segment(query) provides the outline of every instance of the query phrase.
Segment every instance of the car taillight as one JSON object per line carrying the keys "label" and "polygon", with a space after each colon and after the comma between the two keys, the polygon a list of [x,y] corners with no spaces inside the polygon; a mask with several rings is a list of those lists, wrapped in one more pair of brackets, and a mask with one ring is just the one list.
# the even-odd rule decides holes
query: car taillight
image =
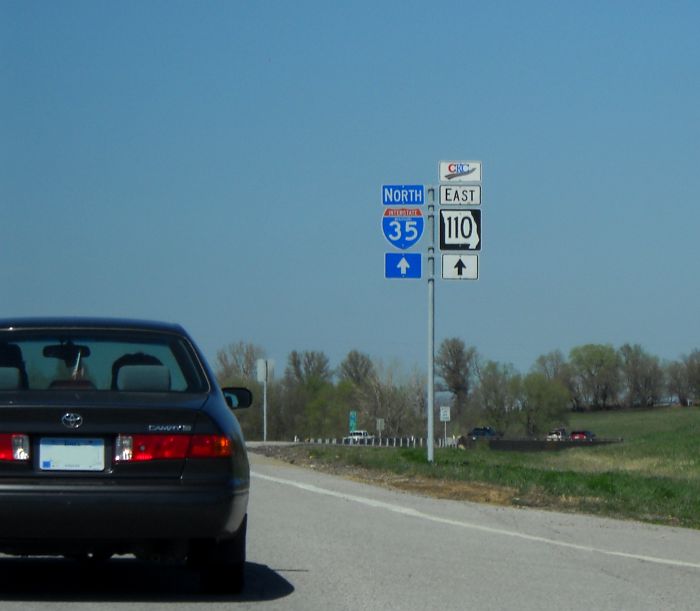
{"label": "car taillight", "polygon": [[29,460],[29,439],[28,435],[13,433],[0,434],[0,460],[13,461],[25,461]]}
{"label": "car taillight", "polygon": [[227,437],[219,435],[119,435],[116,440],[114,462],[127,462],[169,459],[200,458],[211,458],[232,456],[232,450],[230,441]]}
{"label": "car taillight", "polygon": [[189,451],[189,456],[193,458],[224,457],[232,456],[232,448],[230,440],[226,436],[210,435],[192,435]]}

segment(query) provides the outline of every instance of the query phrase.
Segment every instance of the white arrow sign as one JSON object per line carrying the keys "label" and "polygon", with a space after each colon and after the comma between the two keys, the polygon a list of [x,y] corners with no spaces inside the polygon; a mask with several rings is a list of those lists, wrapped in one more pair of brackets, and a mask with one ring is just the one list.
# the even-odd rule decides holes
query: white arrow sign
{"label": "white arrow sign", "polygon": [[478,255],[474,254],[442,254],[442,279],[465,280],[477,280],[479,276],[478,267]]}

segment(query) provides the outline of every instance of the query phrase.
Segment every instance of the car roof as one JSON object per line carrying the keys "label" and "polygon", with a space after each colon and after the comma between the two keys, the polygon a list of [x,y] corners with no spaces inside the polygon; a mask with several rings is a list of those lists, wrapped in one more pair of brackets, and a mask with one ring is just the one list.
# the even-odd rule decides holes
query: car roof
{"label": "car roof", "polygon": [[97,328],[104,329],[145,330],[167,332],[181,334],[186,334],[183,328],[178,324],[159,321],[123,318],[95,317],[20,317],[16,318],[0,318],[0,330],[21,329],[37,329],[54,328],[77,329],[93,329]]}

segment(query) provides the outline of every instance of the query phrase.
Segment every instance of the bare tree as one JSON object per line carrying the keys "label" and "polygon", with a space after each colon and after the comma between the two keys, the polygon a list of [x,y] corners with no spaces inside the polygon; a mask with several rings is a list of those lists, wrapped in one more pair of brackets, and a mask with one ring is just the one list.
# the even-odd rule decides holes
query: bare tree
{"label": "bare tree", "polygon": [[688,405],[691,400],[697,401],[700,397],[700,350],[695,349],[688,355],[683,356],[680,360],[671,362],[666,365],[665,369],[667,377],[667,388],[669,393],[676,396],[682,405]]}
{"label": "bare tree", "polygon": [[570,353],[570,361],[572,368],[572,374],[578,388],[582,394],[586,403],[594,409],[602,409],[611,407],[617,400],[620,383],[620,359],[616,350],[611,345],[591,344],[574,347]]}
{"label": "bare tree", "polygon": [[483,424],[487,424],[494,427],[503,432],[516,426],[520,410],[520,395],[521,377],[511,365],[505,365],[492,361],[488,361],[479,370],[479,386],[477,392],[478,400],[484,420]]}
{"label": "bare tree", "polygon": [[218,351],[216,358],[216,374],[218,379],[223,383],[232,383],[243,380],[256,380],[256,374],[257,360],[264,357],[265,353],[263,349],[255,344],[240,341],[238,342],[229,344],[226,348]]}
{"label": "bare tree", "polygon": [[531,437],[540,436],[548,430],[565,424],[568,419],[568,409],[569,393],[557,378],[549,379],[542,372],[532,372],[522,379],[520,399],[520,409],[522,421],[526,434]]}
{"label": "bare tree", "polygon": [[700,350],[695,349],[691,352],[689,356],[684,359],[685,367],[686,365],[689,387],[692,393],[693,397],[696,401],[700,399]]}
{"label": "bare tree", "polygon": [[332,373],[329,366],[329,361],[327,357],[323,352],[317,351],[306,351],[302,352],[292,351],[288,358],[288,363],[284,377],[306,386],[317,384],[318,385],[331,381]]}
{"label": "bare tree", "polygon": [[582,391],[580,382],[573,374],[573,369],[560,350],[555,350],[537,358],[536,362],[532,367],[532,373],[538,373],[544,375],[547,380],[551,382],[557,382],[563,386],[568,392],[568,400],[574,411],[580,410],[583,402]]}
{"label": "bare tree", "polygon": [[562,381],[566,374],[566,361],[563,353],[559,350],[555,350],[546,354],[539,356],[532,368],[532,372],[541,373],[548,381],[557,380]]}
{"label": "bare tree", "polygon": [[683,361],[672,361],[665,366],[667,380],[667,391],[672,395],[676,397],[681,405],[687,405],[691,394],[690,383],[687,368]]}
{"label": "bare tree", "polygon": [[478,365],[478,355],[475,348],[466,346],[460,338],[448,338],[442,342],[435,359],[435,364],[438,376],[442,379],[443,383],[441,390],[448,390],[453,395],[453,407],[455,411],[455,420],[461,421],[466,415],[473,390],[477,379]]}
{"label": "bare tree", "polygon": [[351,350],[341,364],[338,370],[338,376],[341,382],[345,380],[350,382],[357,387],[361,387],[371,382],[372,379],[376,377],[376,373],[374,365],[369,356],[356,350]]}
{"label": "bare tree", "polygon": [[658,358],[646,353],[640,345],[625,344],[620,348],[621,370],[626,402],[630,406],[651,406],[660,399],[664,383],[664,374]]}

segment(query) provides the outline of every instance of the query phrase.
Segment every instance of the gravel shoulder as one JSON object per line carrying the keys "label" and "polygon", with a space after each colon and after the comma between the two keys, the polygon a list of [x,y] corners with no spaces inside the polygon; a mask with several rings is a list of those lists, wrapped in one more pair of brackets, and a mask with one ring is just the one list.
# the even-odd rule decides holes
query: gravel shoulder
{"label": "gravel shoulder", "polygon": [[255,444],[249,445],[248,450],[254,453],[301,467],[312,469],[361,482],[391,489],[414,493],[435,498],[496,504],[500,505],[519,506],[524,504],[517,496],[517,492],[513,489],[477,483],[462,482],[421,477],[408,477],[389,472],[373,470],[336,463],[330,464],[315,460],[311,452],[311,448],[303,445],[275,445]]}

